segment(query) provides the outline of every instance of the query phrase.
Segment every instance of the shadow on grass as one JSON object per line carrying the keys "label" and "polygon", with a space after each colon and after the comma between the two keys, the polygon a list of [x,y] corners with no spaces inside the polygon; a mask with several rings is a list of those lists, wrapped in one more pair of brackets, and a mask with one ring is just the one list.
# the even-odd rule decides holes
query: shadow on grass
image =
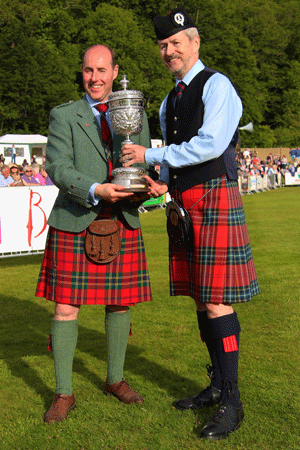
{"label": "shadow on grass", "polygon": [[[43,380],[34,365],[40,367],[38,357],[48,356],[52,358],[52,354],[47,351],[47,342],[52,318],[52,314],[45,308],[28,300],[21,300],[9,295],[2,295],[0,301],[0,356],[5,362],[13,377],[22,379],[25,384],[42,398],[47,407],[51,401],[54,393]],[[143,348],[131,344],[129,340],[125,364],[125,370],[137,375],[173,396],[177,394],[181,396],[182,392],[197,393],[200,389],[199,385],[187,378],[183,377],[171,370],[149,360],[142,356]],[[80,325],[79,317],[79,332],[77,349],[81,352],[91,355],[106,364],[106,342],[105,333]],[[85,366],[85,362],[75,354],[73,370],[91,382],[99,388],[103,389],[105,381]],[[27,357],[37,357],[31,360],[29,364],[27,361]]]}

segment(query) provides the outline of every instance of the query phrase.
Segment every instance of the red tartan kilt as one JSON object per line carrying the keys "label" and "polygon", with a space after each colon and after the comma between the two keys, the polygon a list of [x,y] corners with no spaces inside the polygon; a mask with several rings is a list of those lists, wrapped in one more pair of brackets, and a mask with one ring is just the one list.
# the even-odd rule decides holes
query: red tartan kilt
{"label": "red tartan kilt", "polygon": [[36,297],[44,297],[49,300],[65,304],[80,305],[114,305],[127,306],[137,303],[151,300],[151,290],[143,239],[141,229],[128,229],[118,220],[121,240],[121,251],[119,256],[110,263],[100,265],[89,262],[85,255],[84,247],[85,231],[78,233],[65,232],[50,227],[36,291]]}
{"label": "red tartan kilt", "polygon": [[[205,197],[191,209],[190,214],[193,226],[194,238],[194,243],[192,251],[175,247],[170,241],[170,295],[180,295],[192,297],[196,302],[215,303],[234,303],[247,302],[255,295],[259,293],[259,288],[253,260],[241,197],[238,188],[237,182],[228,180],[224,176],[196,186],[182,193],[176,191],[172,196],[188,210],[201,198],[205,195]],[[221,182],[206,195],[206,194],[217,182]]]}

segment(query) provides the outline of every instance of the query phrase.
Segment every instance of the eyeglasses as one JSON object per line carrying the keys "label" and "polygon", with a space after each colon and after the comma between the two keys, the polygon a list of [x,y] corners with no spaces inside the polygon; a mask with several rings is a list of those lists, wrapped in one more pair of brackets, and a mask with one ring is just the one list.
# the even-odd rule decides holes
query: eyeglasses
{"label": "eyeglasses", "polygon": [[30,170],[26,170],[25,173],[32,173],[32,171]]}

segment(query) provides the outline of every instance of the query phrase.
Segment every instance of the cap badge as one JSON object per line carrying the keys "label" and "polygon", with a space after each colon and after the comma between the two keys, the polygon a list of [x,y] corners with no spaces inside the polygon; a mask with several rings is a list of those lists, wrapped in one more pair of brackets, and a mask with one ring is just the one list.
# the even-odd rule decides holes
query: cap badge
{"label": "cap badge", "polygon": [[184,18],[183,14],[179,13],[178,13],[176,14],[175,14],[174,18],[175,22],[179,25],[184,26]]}

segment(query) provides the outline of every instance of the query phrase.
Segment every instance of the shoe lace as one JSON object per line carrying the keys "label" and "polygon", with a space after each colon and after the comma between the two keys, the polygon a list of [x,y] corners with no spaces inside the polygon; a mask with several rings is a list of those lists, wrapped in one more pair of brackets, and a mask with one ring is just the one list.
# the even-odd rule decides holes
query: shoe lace
{"label": "shoe lace", "polygon": [[206,366],[207,374],[210,380],[212,380],[214,376],[214,370],[213,366],[212,366],[208,364]]}
{"label": "shoe lace", "polygon": [[56,398],[52,408],[54,410],[58,409],[60,407],[59,402],[61,400],[67,400],[67,397],[65,395],[61,394],[58,396],[56,397],[58,398]]}
{"label": "shoe lace", "polygon": [[212,416],[211,421],[215,422],[216,423],[221,423],[223,420],[224,414],[226,410],[226,406],[221,404],[215,414]]}

